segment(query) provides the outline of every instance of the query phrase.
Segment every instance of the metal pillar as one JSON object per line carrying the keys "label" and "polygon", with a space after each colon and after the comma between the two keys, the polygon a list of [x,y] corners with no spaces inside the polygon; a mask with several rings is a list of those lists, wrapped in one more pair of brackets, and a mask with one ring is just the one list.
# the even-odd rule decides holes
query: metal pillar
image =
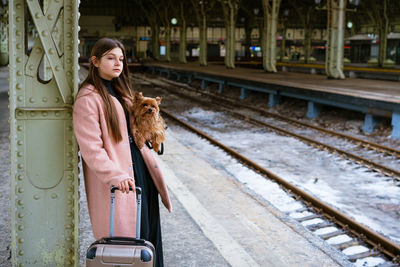
{"label": "metal pillar", "polygon": [[400,111],[396,111],[398,112],[393,112],[392,117],[392,121],[391,123],[393,127],[392,130],[391,138],[396,139],[400,139]]}
{"label": "metal pillar", "polygon": [[311,101],[309,101],[308,104],[308,110],[306,116],[308,118],[312,118],[310,119],[317,118],[319,116],[321,108],[321,105],[319,104],[317,104]]}
{"label": "metal pillar", "polygon": [[372,133],[377,123],[376,117],[371,114],[366,113],[368,114],[365,115],[364,125],[363,123],[362,130],[366,133]]}
{"label": "metal pillar", "polygon": [[328,37],[328,45],[326,53],[326,72],[329,77],[337,79],[344,79],[345,77],[343,70],[344,43],[345,20],[346,2],[348,0],[328,0],[327,3],[328,19],[327,23]]}
{"label": "metal pillar", "polygon": [[0,66],[7,65],[9,61],[8,60],[9,55],[8,50],[8,23],[7,18],[8,14],[7,13],[7,9],[3,7],[0,7],[0,13],[1,17],[0,22]]}
{"label": "metal pillar", "polygon": [[280,95],[274,93],[270,93],[269,96],[268,106],[271,107],[273,107],[279,104],[281,99]]}
{"label": "metal pillar", "polygon": [[[72,116],[72,107],[79,80],[78,73],[78,12],[79,0],[62,1],[56,0],[49,0],[47,9],[43,8],[39,0],[9,0],[9,9],[10,93],[10,131],[11,189],[10,193],[11,219],[11,234],[12,240],[11,249],[13,266],[78,266],[79,261],[78,244],[78,200],[77,146],[73,135]],[[46,83],[38,75],[40,62],[47,57],[52,72],[51,79]],[[26,47],[29,32],[25,29],[27,19],[32,21],[38,35],[31,50]]]}

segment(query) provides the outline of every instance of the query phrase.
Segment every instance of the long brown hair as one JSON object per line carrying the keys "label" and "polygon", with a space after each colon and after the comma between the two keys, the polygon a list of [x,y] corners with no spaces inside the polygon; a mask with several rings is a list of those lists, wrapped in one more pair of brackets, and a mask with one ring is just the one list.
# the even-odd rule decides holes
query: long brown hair
{"label": "long brown hair", "polygon": [[[129,78],[129,71],[126,56],[125,49],[122,43],[117,40],[115,40],[108,38],[102,38],[97,41],[91,51],[91,58],[95,56],[97,60],[101,60],[101,58],[111,50],[118,47],[122,50],[123,56],[123,70],[119,77],[112,79],[112,85],[121,97],[121,103],[123,106],[124,110],[128,110],[124,98],[132,98],[132,89]],[[117,143],[121,141],[122,137],[119,125],[119,119],[117,114],[117,110],[112,100],[112,96],[108,92],[102,81],[97,67],[95,67],[91,59],[89,68],[89,72],[87,77],[81,84],[79,89],[83,87],[86,84],[92,84],[95,88],[103,100],[105,111],[105,118],[107,123],[108,131],[112,139]]]}

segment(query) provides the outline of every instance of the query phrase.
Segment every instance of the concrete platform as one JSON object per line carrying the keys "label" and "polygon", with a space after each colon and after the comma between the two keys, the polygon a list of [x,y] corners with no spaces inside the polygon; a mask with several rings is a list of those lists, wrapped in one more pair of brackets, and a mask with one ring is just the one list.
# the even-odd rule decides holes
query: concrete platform
{"label": "concrete platform", "polygon": [[173,128],[170,127],[167,132],[166,150],[164,155],[158,157],[162,169],[172,196],[174,211],[170,214],[162,208],[162,225],[165,262],[166,266],[351,266],[344,256],[313,235],[296,222],[280,212],[232,178],[224,170],[216,168],[206,161],[196,155],[193,151],[174,136]]}

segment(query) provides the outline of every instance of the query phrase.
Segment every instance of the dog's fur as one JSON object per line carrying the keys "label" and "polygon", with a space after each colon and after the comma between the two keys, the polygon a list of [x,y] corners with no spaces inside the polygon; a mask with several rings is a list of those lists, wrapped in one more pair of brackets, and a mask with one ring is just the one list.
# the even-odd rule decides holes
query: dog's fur
{"label": "dog's fur", "polygon": [[158,152],[160,146],[165,140],[165,125],[163,120],[159,113],[159,106],[161,102],[161,97],[152,98],[148,97],[143,97],[142,92],[135,92],[133,100],[133,104],[131,112],[131,129],[133,132],[135,141],[140,150],[142,148],[146,141],[151,142],[154,151]]}

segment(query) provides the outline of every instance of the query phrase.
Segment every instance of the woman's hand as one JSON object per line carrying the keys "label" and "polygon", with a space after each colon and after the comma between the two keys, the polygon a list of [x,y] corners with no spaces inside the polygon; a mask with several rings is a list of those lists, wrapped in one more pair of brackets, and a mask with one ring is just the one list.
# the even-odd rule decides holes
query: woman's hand
{"label": "woman's hand", "polygon": [[124,180],[117,184],[118,189],[123,193],[129,193],[129,188],[130,186],[133,190],[134,193],[135,191],[135,184],[133,179],[132,178],[128,178]]}

